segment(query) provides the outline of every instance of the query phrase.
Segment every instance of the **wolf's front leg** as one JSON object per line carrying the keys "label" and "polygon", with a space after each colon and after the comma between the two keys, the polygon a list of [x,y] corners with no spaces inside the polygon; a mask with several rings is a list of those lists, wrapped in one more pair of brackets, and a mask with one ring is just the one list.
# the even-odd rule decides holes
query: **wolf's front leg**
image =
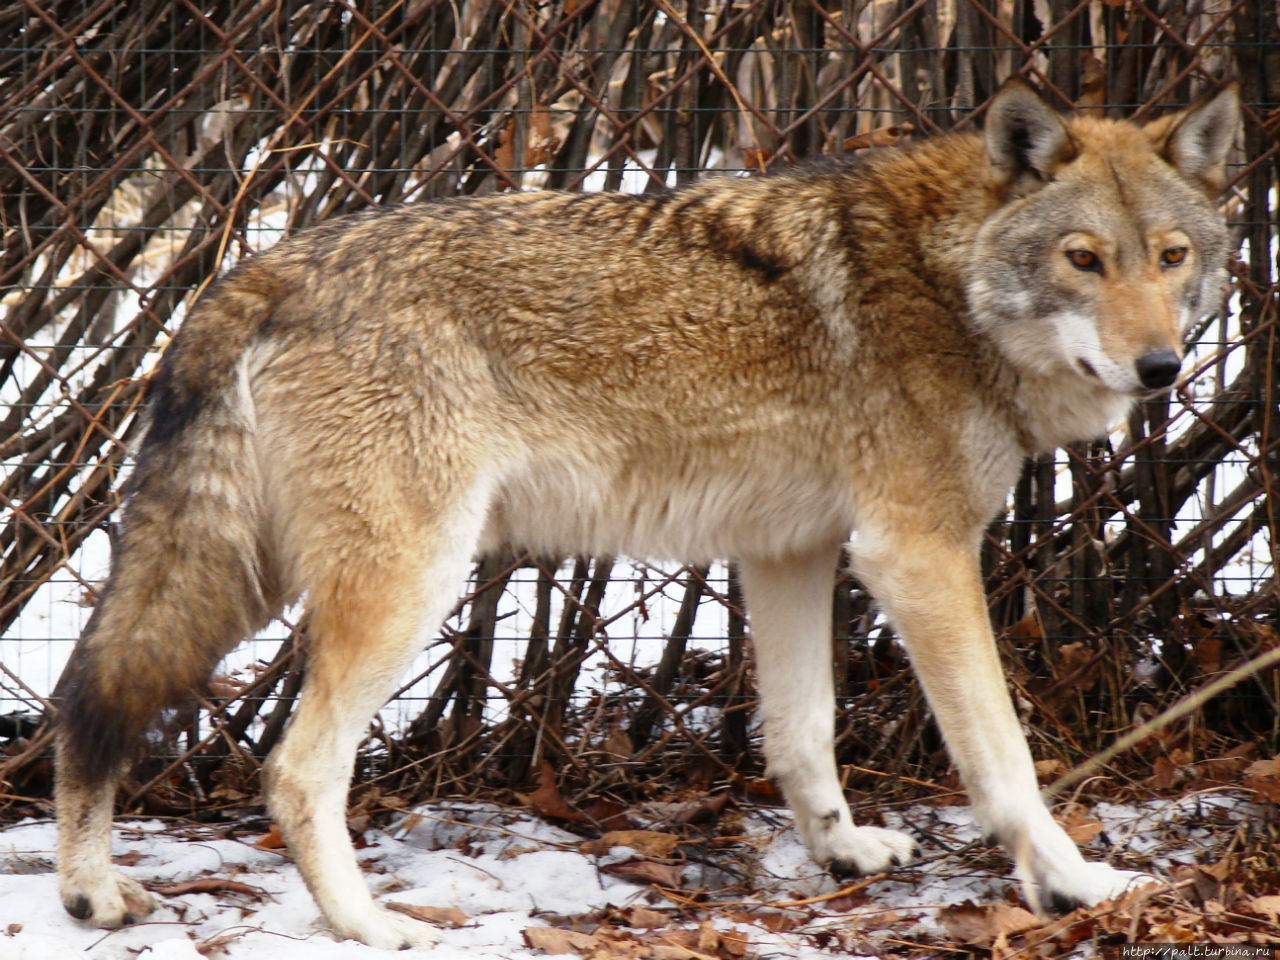
{"label": "wolf's front leg", "polygon": [[809,554],[779,559],[744,559],[741,564],[743,588],[750,622],[762,705],[768,773],[779,782],[805,844],[815,860],[837,875],[876,873],[912,859],[916,842],[905,834],[880,828],[855,826],[837,776],[834,755],[834,701],[831,636],[832,594],[838,547],[834,544]]}
{"label": "wolf's front leg", "polygon": [[979,823],[1008,850],[1023,885],[1034,884],[1027,899],[1063,908],[1096,902],[1121,893],[1130,885],[1153,878],[1085,861],[1074,843],[1051,817],[1040,795],[1032,760],[1009,695],[991,630],[980,575],[976,541],[966,543],[937,532],[941,525],[926,534],[897,531],[859,532],[855,570],[883,606],[902,637],[953,760],[967,788]]}

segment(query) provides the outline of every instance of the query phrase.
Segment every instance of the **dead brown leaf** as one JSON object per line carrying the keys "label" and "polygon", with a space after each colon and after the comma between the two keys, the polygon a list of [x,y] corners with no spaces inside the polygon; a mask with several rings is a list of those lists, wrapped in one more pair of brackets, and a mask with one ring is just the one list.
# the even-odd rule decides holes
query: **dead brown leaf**
{"label": "dead brown leaf", "polygon": [[1235,746],[1219,757],[1206,759],[1200,766],[1205,777],[1210,780],[1235,785],[1241,781],[1245,769],[1253,760],[1258,748],[1255,742],[1244,742]]}
{"label": "dead brown leaf", "polygon": [[646,937],[638,945],[642,949],[636,956],[656,960],[716,960],[724,955],[721,951],[722,943],[721,935],[710,921],[704,921],[696,930],[674,927]]}
{"label": "dead brown leaf", "polygon": [[1196,941],[1201,939],[1201,934],[1194,929],[1174,921],[1171,921],[1152,925],[1148,930],[1147,939],[1153,942],[1172,943],[1187,943]]}
{"label": "dead brown leaf", "polygon": [[836,913],[846,913],[866,905],[873,899],[864,889],[855,889],[826,901],[825,906],[827,910]]}
{"label": "dead brown leaf", "polygon": [[1265,895],[1250,899],[1244,904],[1244,908],[1255,914],[1265,917],[1273,922],[1280,922],[1280,895]]}
{"label": "dead brown leaf", "polygon": [[1174,785],[1177,767],[1166,755],[1160,755],[1152,762],[1152,773],[1148,781],[1150,785],[1158,789],[1166,789]]}
{"label": "dead brown leaf", "polygon": [[216,957],[223,954],[227,945],[248,934],[254,932],[254,928],[242,927],[228,932],[193,944],[195,951],[204,957]]}
{"label": "dead brown leaf", "polygon": [[742,958],[746,956],[750,941],[745,933],[735,930],[729,930],[720,934],[720,953],[732,958]]}
{"label": "dead brown leaf", "polygon": [[554,127],[552,112],[545,105],[535,104],[525,119],[525,146],[523,162],[517,165],[515,154],[515,139],[517,120],[515,116],[510,117],[502,131],[500,144],[494,152],[495,161],[505,170],[512,171],[521,166],[527,169],[550,161],[560,143],[558,132]]}
{"label": "dead brown leaf", "polygon": [[1081,84],[1081,93],[1075,104],[1078,108],[1103,106],[1107,101],[1105,63],[1090,51],[1085,51],[1082,57]]}
{"label": "dead brown leaf", "polygon": [[1199,668],[1201,675],[1211,675],[1220,672],[1222,668],[1222,637],[1215,635],[1198,637],[1194,642],[1193,649],[1193,655]]}
{"label": "dead brown leaf", "polygon": [[1085,845],[1091,842],[1103,829],[1101,822],[1089,815],[1087,808],[1079,804],[1072,803],[1064,807],[1062,811],[1054,814],[1055,819],[1073,841],[1081,845]]}
{"label": "dead brown leaf", "polygon": [[1067,772],[1066,764],[1061,759],[1053,758],[1034,762],[1038,782],[1045,784],[1051,783]]}
{"label": "dead brown leaf", "polygon": [[1196,894],[1202,904],[1211,900],[1225,901],[1236,898],[1238,884],[1233,883],[1231,879],[1239,869],[1238,857],[1230,854],[1215,863],[1207,864],[1186,865],[1175,868],[1173,877],[1179,881],[1191,880]]}
{"label": "dead brown leaf", "polygon": [[605,946],[604,938],[595,935],[549,927],[530,927],[522,931],[526,944],[533,949],[540,949],[549,954],[579,953],[584,955]]}
{"label": "dead brown leaf", "polygon": [[1045,632],[1037,610],[1034,606],[1012,626],[1011,631],[1013,637],[1020,640],[1045,640]]}
{"label": "dead brown leaf", "polygon": [[252,795],[250,793],[231,787],[221,786],[209,791],[208,796],[212,799],[216,799],[226,801],[232,803],[237,803],[251,799]]}
{"label": "dead brown leaf", "polygon": [[571,806],[561,793],[556,783],[556,774],[550,763],[544,761],[539,765],[538,778],[539,786],[532,794],[515,794],[521,801],[532,808],[541,815],[579,822],[585,821],[585,816],[578,810]]}
{"label": "dead brown leaf", "polygon": [[626,813],[626,808],[616,802],[603,798],[598,797],[591,800],[585,811],[586,821],[604,830],[619,830],[628,829],[632,822]]}
{"label": "dead brown leaf", "polygon": [[1228,856],[1212,864],[1204,864],[1196,865],[1195,870],[1211,877],[1218,882],[1225,882],[1236,872],[1237,864],[1234,857]]}
{"label": "dead brown leaf", "polygon": [[1262,778],[1280,776],[1280,758],[1273,758],[1254,761],[1245,768],[1245,775]]}
{"label": "dead brown leaf", "polygon": [[671,818],[672,825],[684,825],[711,822],[717,818],[724,809],[729,799],[730,795],[726,792],[689,805]]}
{"label": "dead brown leaf", "polygon": [[636,906],[627,911],[625,915],[626,922],[632,927],[641,928],[659,928],[667,926],[672,921],[668,915],[642,907]]}
{"label": "dead brown leaf", "polygon": [[735,776],[734,783],[745,793],[748,798],[770,802],[782,802],[783,798],[780,790],[774,782],[764,777],[749,777]]}
{"label": "dead brown leaf", "polygon": [[647,830],[613,830],[605,833],[598,839],[585,842],[578,848],[584,853],[594,855],[604,855],[615,847],[627,847],[647,856],[667,857],[672,854],[680,842],[680,837],[674,834]]}
{"label": "dead brown leaf", "polygon": [[630,737],[622,727],[614,726],[610,731],[604,746],[604,751],[611,756],[623,760],[630,759],[634,752],[634,747]]}
{"label": "dead brown leaf", "polygon": [[286,845],[280,832],[278,824],[273,823],[268,833],[257,839],[253,845],[258,848],[277,851],[283,851]]}
{"label": "dead brown leaf", "polygon": [[1096,652],[1085,643],[1077,641],[1063,645],[1059,650],[1056,671],[1057,679],[1070,681],[1064,685],[1062,692],[1073,696],[1081,691],[1087,692],[1095,687],[1099,676],[1100,668]]}
{"label": "dead brown leaf", "polygon": [[641,858],[635,858],[630,860],[604,866],[603,872],[637,882],[651,884],[670,889],[680,888],[683,868],[680,864],[663,863]]}
{"label": "dead brown leaf", "polygon": [[575,807],[563,796],[556,782],[556,773],[550,764],[544,761],[540,764],[538,775],[539,786],[532,794],[515,794],[523,802],[541,815],[573,822],[588,823],[608,828],[618,829],[626,826],[629,821],[624,814],[624,808],[615,802],[600,798],[593,798],[585,810]]}
{"label": "dead brown leaf", "polygon": [[1255,761],[1245,767],[1243,785],[1248,789],[1254,790],[1266,799],[1272,802],[1280,802],[1280,758],[1274,758]]}
{"label": "dead brown leaf", "polygon": [[982,947],[990,947],[998,940],[1041,926],[1040,919],[1024,908],[1004,903],[997,903],[977,905],[969,900],[961,904],[944,908],[940,911],[939,916],[949,933],[954,937],[966,943]]}
{"label": "dead brown leaf", "polygon": [[698,926],[696,945],[699,950],[710,953],[718,950],[721,942],[720,934],[710,921],[705,921]]}
{"label": "dead brown leaf", "polygon": [[792,930],[802,922],[795,914],[777,913],[754,914],[741,912],[732,912],[726,915],[734,921],[745,924],[759,926],[776,933],[782,933]]}
{"label": "dead brown leaf", "polygon": [[633,944],[634,953],[616,953],[617,958],[628,957],[644,958],[644,960],[714,960],[688,947],[675,944],[665,944],[661,943],[643,944]]}
{"label": "dead brown leaf", "polygon": [[[1097,920],[1088,909],[1078,909],[1066,915],[1047,922],[1038,928],[1025,931],[1025,941],[1033,956],[1037,955],[1034,951],[1042,944],[1053,942],[1060,949],[1068,949],[1093,935],[1097,927]],[[1113,916],[1116,912],[1108,911],[1107,916]]]}
{"label": "dead brown leaf", "polygon": [[196,893],[216,893],[227,892],[244,894],[259,899],[266,899],[267,895],[264,890],[233,880],[215,877],[205,877],[165,886],[149,886],[152,891],[163,896],[178,896]]}
{"label": "dead brown leaf", "polygon": [[470,918],[465,912],[453,907],[439,907],[409,904],[390,901],[386,903],[388,909],[398,912],[422,921],[440,926],[455,928],[462,926],[469,922]]}

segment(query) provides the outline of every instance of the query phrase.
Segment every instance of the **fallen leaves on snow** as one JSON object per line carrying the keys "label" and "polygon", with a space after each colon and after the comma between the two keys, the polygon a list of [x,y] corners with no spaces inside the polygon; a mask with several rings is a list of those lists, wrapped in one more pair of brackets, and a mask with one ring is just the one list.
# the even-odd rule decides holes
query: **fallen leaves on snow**
{"label": "fallen leaves on snow", "polygon": [[528,946],[552,954],[577,953],[592,960],[723,960],[741,960],[748,955],[748,941],[746,935],[737,931],[719,931],[708,920],[693,928],[676,927],[640,932],[602,924],[592,933],[549,927],[531,927],[524,930],[523,935]]}
{"label": "fallen leaves on snow", "polygon": [[416,919],[440,926],[455,928],[465,925],[471,918],[460,909],[452,907],[440,907],[408,904],[392,901],[388,901],[385,906],[390,910],[401,913]]}

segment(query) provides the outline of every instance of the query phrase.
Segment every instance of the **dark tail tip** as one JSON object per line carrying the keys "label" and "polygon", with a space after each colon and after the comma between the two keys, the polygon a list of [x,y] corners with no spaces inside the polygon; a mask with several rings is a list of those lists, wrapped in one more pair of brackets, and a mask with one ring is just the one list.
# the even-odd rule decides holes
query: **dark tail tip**
{"label": "dark tail tip", "polygon": [[[106,664],[82,641],[74,654],[59,685],[62,689],[58,717],[59,762],[70,765],[81,779],[92,783],[111,776],[132,760],[141,743],[142,737],[162,705],[153,699],[155,692],[145,678],[125,669],[121,663]],[[94,628],[91,620],[86,635]]]}

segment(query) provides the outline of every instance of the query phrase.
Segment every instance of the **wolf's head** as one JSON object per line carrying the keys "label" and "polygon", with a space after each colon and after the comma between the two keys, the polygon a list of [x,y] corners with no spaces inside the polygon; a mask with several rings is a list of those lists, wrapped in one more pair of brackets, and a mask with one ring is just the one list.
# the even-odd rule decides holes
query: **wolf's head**
{"label": "wolf's head", "polygon": [[1191,323],[1216,309],[1220,298],[1229,238],[1213,202],[1223,183],[1224,161],[1239,122],[1239,95],[1234,84],[1207,101],[1144,126],[1085,116],[1062,118],[1027,84],[1015,80],[1003,86],[988,110],[985,131],[989,187],[995,208],[977,232],[967,290],[974,320],[1020,368],[1041,373],[1070,372],[1121,394],[1135,395],[1172,386],[1179,373],[1185,332]]}

